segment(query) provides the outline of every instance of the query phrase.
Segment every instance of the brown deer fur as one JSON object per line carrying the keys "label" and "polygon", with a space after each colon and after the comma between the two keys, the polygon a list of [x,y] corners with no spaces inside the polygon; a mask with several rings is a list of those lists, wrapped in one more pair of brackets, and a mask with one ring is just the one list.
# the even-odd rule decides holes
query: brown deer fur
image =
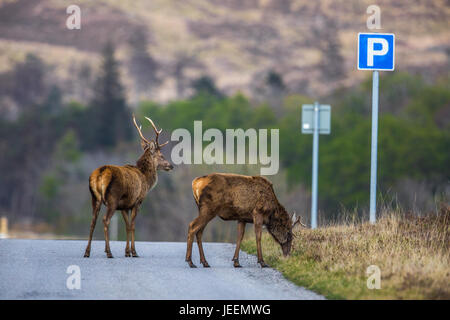
{"label": "brown deer fur", "polygon": [[247,176],[241,175],[216,173],[194,179],[192,183],[193,194],[199,210],[199,216],[190,223],[188,233],[186,259],[190,267],[195,267],[191,259],[194,236],[196,236],[200,255],[200,261],[204,267],[209,267],[204,255],[202,244],[202,234],[208,222],[217,216],[224,220],[238,220],[238,232],[236,248],[233,259],[235,267],[240,267],[239,260],[239,254],[240,244],[244,235],[246,223],[254,223],[257,247],[258,263],[263,267],[267,266],[263,261],[261,245],[262,226],[266,226],[268,231],[281,246],[284,255],[289,255],[293,236],[292,229],[300,220],[292,217],[278,201],[270,181],[260,176]]}
{"label": "brown deer fur", "polygon": [[[164,145],[159,145],[158,138],[161,130],[158,131],[151,120],[147,118],[151,123],[156,133],[156,139],[150,141],[144,138],[144,137],[133,116],[134,123],[141,137],[141,142],[144,152],[135,165],[128,165],[122,166],[108,165],[102,166],[93,171],[89,179],[89,187],[92,198],[93,215],[90,230],[89,240],[84,257],[89,257],[90,255],[92,237],[96,222],[102,203],[107,207],[107,211],[103,218],[105,242],[105,251],[108,258],[112,258],[109,243],[109,226],[111,218],[116,210],[121,210],[126,226],[127,236],[127,240],[125,252],[125,257],[138,257],[135,248],[135,219],[139,208],[147,192],[153,188],[157,182],[157,171],[160,170],[170,171],[173,167],[163,156],[160,149]],[[131,235],[131,251],[129,245]],[[131,209],[131,220],[129,215]]]}

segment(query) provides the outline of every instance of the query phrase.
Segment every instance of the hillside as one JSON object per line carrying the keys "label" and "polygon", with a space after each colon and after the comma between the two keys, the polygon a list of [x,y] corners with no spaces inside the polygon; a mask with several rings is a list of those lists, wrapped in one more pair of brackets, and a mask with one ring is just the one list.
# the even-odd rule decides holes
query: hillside
{"label": "hillside", "polygon": [[[178,1],[170,0],[96,1],[78,0],[82,13],[82,30],[69,30],[64,26],[67,16],[65,9],[73,1],[49,0],[1,0],[0,5],[0,73],[9,70],[29,52],[35,53],[54,66],[55,76],[63,82],[85,65],[97,69],[99,52],[106,40],[111,39],[118,46],[122,69],[122,78],[128,89],[129,100],[133,103],[143,98],[165,101],[189,95],[189,81],[205,73],[214,78],[219,88],[228,93],[240,91],[257,98],[268,71],[275,71],[282,75],[288,92],[317,96],[324,95],[341,86],[351,86],[369,75],[365,72],[356,72],[356,33],[366,31],[367,7],[373,2],[356,0],[347,1],[261,0],[198,0]],[[432,79],[448,73],[450,7],[446,0],[417,1],[413,4],[406,0],[389,1],[384,0],[377,3],[381,8],[381,31],[396,33],[396,69],[423,74]],[[138,45],[144,44],[149,55],[150,71],[153,81],[147,86],[139,87],[141,76],[130,67],[130,42],[137,38]]]}

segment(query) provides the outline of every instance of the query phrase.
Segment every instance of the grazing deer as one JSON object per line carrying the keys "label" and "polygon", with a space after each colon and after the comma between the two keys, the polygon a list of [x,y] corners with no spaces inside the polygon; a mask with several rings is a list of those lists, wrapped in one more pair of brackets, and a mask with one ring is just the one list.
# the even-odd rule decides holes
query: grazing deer
{"label": "grazing deer", "polygon": [[246,223],[254,223],[256,239],[258,263],[263,267],[267,267],[262,256],[261,242],[262,226],[266,226],[269,232],[280,245],[284,256],[289,255],[293,236],[292,229],[298,223],[302,224],[299,218],[289,215],[283,206],[279,203],[272,187],[272,183],[262,176],[248,176],[233,174],[214,173],[209,175],[194,179],[192,183],[193,194],[199,210],[199,215],[189,225],[187,244],[186,260],[191,268],[196,268],[191,259],[193,239],[196,235],[200,257],[200,261],[204,267],[209,267],[204,255],[202,244],[202,235],[207,223],[217,216],[224,220],[238,220],[238,233],[236,247],[233,259],[235,267],[241,267],[239,263],[239,255],[240,245],[244,235]]}
{"label": "grazing deer", "polygon": [[[103,218],[105,242],[105,251],[108,258],[113,258],[110,250],[109,241],[109,226],[111,218],[116,210],[121,210],[126,226],[127,236],[127,240],[125,252],[125,257],[138,257],[135,248],[135,219],[139,208],[147,192],[153,188],[157,183],[158,178],[157,171],[162,170],[168,171],[174,168],[163,156],[160,149],[169,142],[159,144],[158,139],[162,129],[158,130],[152,120],[146,116],[146,118],[151,124],[156,134],[155,140],[147,140],[143,135],[133,114],[133,121],[141,139],[141,145],[144,151],[143,155],[139,158],[135,165],[128,165],[122,166],[108,165],[102,166],[93,171],[89,179],[89,187],[92,198],[93,215],[90,230],[89,241],[83,257],[90,257],[91,242],[96,222],[102,203],[107,207],[107,211]],[[131,234],[131,251],[129,246],[130,238]],[[131,209],[131,221],[129,215]]]}

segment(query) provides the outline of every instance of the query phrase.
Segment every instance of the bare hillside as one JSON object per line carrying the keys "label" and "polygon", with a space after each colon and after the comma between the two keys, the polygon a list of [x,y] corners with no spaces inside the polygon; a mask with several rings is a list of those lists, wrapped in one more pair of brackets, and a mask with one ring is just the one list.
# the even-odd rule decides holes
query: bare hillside
{"label": "bare hillside", "polygon": [[[33,52],[55,66],[56,76],[64,79],[84,65],[97,66],[99,52],[106,41],[111,39],[118,47],[123,69],[123,80],[129,89],[130,101],[135,102],[142,98],[164,101],[189,94],[189,81],[205,73],[214,78],[220,88],[228,93],[239,91],[255,96],[268,71],[275,71],[283,75],[287,90],[316,96],[326,94],[337,87],[353,85],[369,74],[356,71],[356,36],[358,32],[366,32],[367,7],[374,2],[357,0],[319,1],[295,0],[188,0],[184,1],[166,0],[97,0],[77,0],[82,12],[82,30],[67,30],[66,25],[66,7],[74,2],[63,0],[2,0],[0,4],[0,71],[7,71],[28,52]],[[449,72],[450,8],[446,0],[411,1],[403,0],[390,1],[384,0],[377,2],[381,9],[382,32],[396,33],[396,69],[427,74],[427,78],[434,78]],[[148,60],[154,77],[148,88],[137,85],[140,75],[130,65],[133,42],[135,47],[142,43],[147,48]]]}

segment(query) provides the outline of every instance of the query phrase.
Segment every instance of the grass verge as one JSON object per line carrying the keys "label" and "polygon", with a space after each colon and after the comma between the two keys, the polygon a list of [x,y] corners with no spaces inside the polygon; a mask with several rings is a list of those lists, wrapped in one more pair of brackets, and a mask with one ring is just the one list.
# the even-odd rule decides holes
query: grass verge
{"label": "grass verge", "polygon": [[[280,247],[268,234],[264,234],[262,243],[264,259],[270,266],[279,270],[285,277],[298,285],[308,288],[330,299],[450,299],[450,206],[446,205],[438,213],[422,217],[400,215],[396,213],[385,215],[374,225],[367,223],[349,223],[342,225],[333,225],[314,230],[308,229],[299,229],[294,232],[296,236],[293,242],[291,254],[287,259],[282,256]],[[381,273],[381,289],[367,289],[367,268],[372,265],[379,266]],[[256,254],[256,245],[254,237],[247,237],[242,244],[242,249],[252,254]]]}

